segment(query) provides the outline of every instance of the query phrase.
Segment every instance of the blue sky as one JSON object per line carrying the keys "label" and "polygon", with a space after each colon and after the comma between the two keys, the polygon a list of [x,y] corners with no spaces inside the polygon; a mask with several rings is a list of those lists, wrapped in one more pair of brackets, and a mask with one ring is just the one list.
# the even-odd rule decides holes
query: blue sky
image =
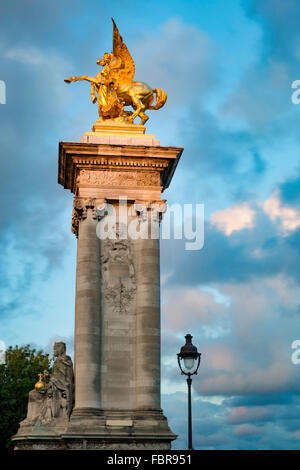
{"label": "blue sky", "polygon": [[292,342],[300,338],[300,193],[299,134],[300,106],[292,103],[292,81],[300,79],[300,3],[296,0],[137,1],[56,0],[49,2],[12,0],[1,7],[0,54],[0,79],[6,83],[6,105],[0,104],[0,168],[1,190],[0,246],[0,339],[6,346],[29,343],[50,351],[56,338],[65,340],[71,353],[73,345],[76,241],[70,230],[72,195],[57,184],[57,161],[58,141],[78,140],[97,118],[97,108],[90,103],[88,85],[67,86],[63,81],[66,76],[97,73],[96,59],[111,48],[111,15],[115,19],[136,64],[136,79],[164,88],[169,95],[166,106],[150,115],[147,132],[156,136],[163,145],[183,146],[185,150],[170,187],[164,194],[169,203],[205,204],[205,244],[201,251],[186,251],[181,240],[161,241],[162,294],[162,405],[172,428],[179,436],[173,448],[186,448],[186,385],[177,368],[176,355],[188,331],[204,357],[198,374],[193,383],[194,446],[198,449],[298,449],[300,442],[300,367],[291,363]]}

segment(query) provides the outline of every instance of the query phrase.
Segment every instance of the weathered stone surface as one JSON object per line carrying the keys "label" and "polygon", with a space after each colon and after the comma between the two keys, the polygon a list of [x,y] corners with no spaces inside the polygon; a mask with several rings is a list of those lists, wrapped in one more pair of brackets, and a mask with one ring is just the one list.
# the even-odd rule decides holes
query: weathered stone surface
{"label": "weathered stone surface", "polygon": [[134,439],[134,438],[119,440],[115,438],[110,439],[92,438],[88,438],[84,436],[79,436],[73,439],[66,439],[62,438],[58,441],[47,439],[30,439],[18,441],[15,446],[15,450],[134,450],[169,450],[171,447],[169,440],[147,439]]}

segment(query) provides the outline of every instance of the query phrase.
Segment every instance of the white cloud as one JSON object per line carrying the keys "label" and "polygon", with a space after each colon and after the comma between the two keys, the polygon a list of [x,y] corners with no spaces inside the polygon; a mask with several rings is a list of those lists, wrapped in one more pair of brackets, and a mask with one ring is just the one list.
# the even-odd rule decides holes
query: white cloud
{"label": "white cloud", "polygon": [[212,225],[213,225],[220,231],[224,232],[228,237],[232,232],[245,229],[249,229],[254,227],[254,221],[256,213],[246,202],[241,204],[237,204],[224,210],[215,211],[215,212],[211,214],[210,220]]}
{"label": "white cloud", "polygon": [[227,323],[227,304],[223,302],[217,302],[212,292],[208,290],[204,291],[197,288],[178,288],[176,290],[172,289],[165,290],[165,296],[166,300],[163,306],[163,311],[162,322],[164,327],[169,331],[178,332],[185,328],[187,323],[187,315],[189,328],[200,324],[204,332],[206,327],[208,336],[212,336],[211,326],[217,335],[222,334],[228,331],[229,326]]}
{"label": "white cloud", "polygon": [[9,49],[4,55],[6,58],[28,64],[33,65],[38,65],[45,64],[46,62],[46,56],[41,51],[36,48],[30,47],[32,48],[25,48],[17,47],[15,48]]}
{"label": "white cloud", "polygon": [[297,229],[300,225],[300,211],[298,211],[292,207],[286,204],[283,204],[280,200],[279,194],[279,190],[275,190],[271,195],[263,204],[263,208],[265,212],[273,222],[278,223],[283,236],[287,236],[291,232]]}
{"label": "white cloud", "polygon": [[200,285],[199,287],[200,291],[206,292],[212,294],[216,303],[224,304],[227,307],[229,307],[231,303],[231,297],[227,295],[224,295],[224,293],[220,291],[217,287],[208,285]]}

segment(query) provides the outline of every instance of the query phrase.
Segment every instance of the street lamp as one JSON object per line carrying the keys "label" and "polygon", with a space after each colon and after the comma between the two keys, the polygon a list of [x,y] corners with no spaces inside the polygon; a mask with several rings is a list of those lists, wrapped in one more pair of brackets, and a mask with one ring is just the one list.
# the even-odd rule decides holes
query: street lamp
{"label": "street lamp", "polygon": [[181,347],[180,351],[181,352],[177,354],[179,367],[181,371],[181,374],[187,375],[188,395],[188,449],[193,451],[192,442],[192,423],[191,400],[191,387],[192,381],[191,376],[197,374],[198,369],[200,364],[201,354],[197,352],[197,348],[192,344],[192,337],[189,333],[185,337],[186,341],[185,345]]}

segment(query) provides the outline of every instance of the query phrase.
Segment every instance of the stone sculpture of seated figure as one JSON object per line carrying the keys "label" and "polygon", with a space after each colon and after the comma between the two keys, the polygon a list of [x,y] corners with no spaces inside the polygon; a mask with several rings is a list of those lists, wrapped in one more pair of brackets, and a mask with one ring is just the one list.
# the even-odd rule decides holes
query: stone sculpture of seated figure
{"label": "stone sculpture of seated figure", "polygon": [[[54,345],[54,356],[56,357],[49,380],[45,387],[40,389],[35,389],[29,392],[28,409],[27,416],[20,426],[33,425],[37,423],[45,424],[49,424],[54,420],[53,424],[59,421],[68,421],[73,408],[74,386],[73,366],[71,358],[66,355],[66,345],[62,342],[56,342]],[[50,376],[48,372],[44,370],[44,377]]]}

